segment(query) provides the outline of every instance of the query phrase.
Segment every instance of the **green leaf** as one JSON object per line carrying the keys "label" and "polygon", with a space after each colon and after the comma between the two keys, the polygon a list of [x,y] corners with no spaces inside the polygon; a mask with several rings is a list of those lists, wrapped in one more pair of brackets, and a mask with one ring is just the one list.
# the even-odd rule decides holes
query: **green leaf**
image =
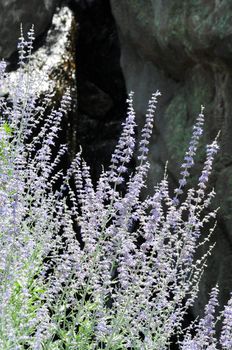
{"label": "green leaf", "polygon": [[3,125],[3,128],[8,135],[12,135],[13,130],[7,122],[6,121]]}

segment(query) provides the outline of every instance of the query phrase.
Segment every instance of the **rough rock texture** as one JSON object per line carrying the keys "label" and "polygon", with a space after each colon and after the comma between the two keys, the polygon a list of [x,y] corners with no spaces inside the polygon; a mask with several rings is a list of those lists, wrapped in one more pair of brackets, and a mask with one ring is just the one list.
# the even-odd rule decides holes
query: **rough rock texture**
{"label": "rough rock texture", "polygon": [[[61,136],[63,142],[68,143],[71,157],[76,153],[76,147],[77,143],[76,136],[77,123],[76,112],[76,62],[75,49],[76,23],[72,11],[67,7],[62,7],[57,9],[53,16],[50,27],[43,41],[42,46],[33,53],[31,59],[31,63],[34,68],[32,74],[37,74],[36,72],[40,71],[40,73],[43,77],[39,86],[35,86],[36,92],[42,96],[52,88],[55,93],[53,100],[54,105],[58,103],[66,90],[69,89],[72,97],[73,102],[72,109],[69,113],[67,118],[63,122],[63,129],[64,131]],[[10,77],[9,86],[14,80],[15,70],[10,73]],[[10,93],[10,86],[8,91],[4,91],[4,94]],[[24,30],[25,41],[27,39],[27,35]]]}
{"label": "rough rock texture", "polygon": [[99,174],[103,166],[107,166],[119,136],[121,128],[121,122],[125,119],[126,109],[125,103],[126,99],[126,90],[120,64],[120,53],[118,37],[115,23],[111,12],[110,5],[108,0],[69,0],[68,2],[76,16],[78,25],[77,48],[77,80],[78,102],[78,126],[77,130],[78,140],[82,147],[84,157],[91,166],[92,176],[94,180],[98,179]]}
{"label": "rough rock texture", "polygon": [[[137,0],[110,0],[120,36],[121,48],[121,63],[128,91],[135,90],[135,108],[139,112],[138,125],[142,124],[147,101],[151,93],[157,89],[161,90],[162,94],[157,112],[156,131],[153,138],[151,152],[151,160],[152,166],[149,181],[151,187],[162,177],[165,161],[169,160],[170,178],[176,183],[179,171],[176,165],[180,163],[190,135],[195,116],[199,113],[202,103],[206,108],[206,124],[203,144],[214,138],[219,130],[221,130],[220,142],[221,148],[212,182],[217,192],[217,203],[222,207],[219,216],[219,227],[214,237],[217,244],[202,282],[201,293],[197,307],[197,311],[201,310],[208,297],[209,288],[217,282],[222,286],[221,301],[225,302],[232,287],[232,135],[232,72],[231,68],[232,56],[232,2],[224,0],[212,1],[195,0],[179,1],[147,0],[146,2]],[[204,158],[203,146],[201,147],[198,158],[198,172]]]}
{"label": "rough rock texture", "polygon": [[[67,86],[68,78],[72,87],[75,79],[74,73],[75,65],[74,52],[76,48],[78,58],[77,69],[78,102],[76,112],[69,116],[71,127],[67,129],[72,157],[82,144],[83,154],[87,161],[91,165],[93,178],[97,179],[102,165],[106,166],[119,136],[121,128],[121,123],[124,119],[126,111],[125,110],[126,92],[124,80],[119,62],[120,56],[119,44],[116,27],[110,8],[109,0],[1,0],[0,5],[0,19],[1,23],[0,34],[0,56],[7,58],[11,64],[10,69],[16,69],[15,63],[17,59],[15,52],[20,31],[20,23],[23,24],[24,34],[33,23],[34,24],[36,37],[35,48],[35,59],[42,68],[47,71],[56,85],[55,89],[61,93],[63,89],[58,87]],[[70,22],[70,17],[62,13],[55,17],[52,24],[52,18],[57,6],[63,4],[69,5],[75,15],[75,23],[78,23],[77,40],[75,38],[73,22],[70,34],[68,29]],[[65,51],[65,59],[61,58]],[[44,89],[44,84],[40,87]]]}
{"label": "rough rock texture", "polygon": [[20,34],[20,24],[22,23],[26,32],[32,24],[36,24],[36,36],[37,36],[43,33],[48,29],[54,12],[56,7],[60,2],[60,0],[0,0],[0,24],[1,22],[0,31],[0,57],[8,58],[14,51],[17,45],[17,41]]}
{"label": "rough rock texture", "polygon": [[[43,44],[33,55],[33,60],[35,61],[37,68],[41,69],[49,78],[50,82],[53,82],[55,93],[55,99],[58,103],[66,90],[69,89],[72,97],[73,105],[64,126],[65,132],[64,138],[69,145],[70,155],[72,157],[76,154],[77,148],[76,129],[77,131],[76,98],[76,55],[75,51],[76,31],[76,24],[73,13],[67,6],[58,8],[53,16],[51,24]],[[46,85],[41,83],[41,91],[46,89]]]}

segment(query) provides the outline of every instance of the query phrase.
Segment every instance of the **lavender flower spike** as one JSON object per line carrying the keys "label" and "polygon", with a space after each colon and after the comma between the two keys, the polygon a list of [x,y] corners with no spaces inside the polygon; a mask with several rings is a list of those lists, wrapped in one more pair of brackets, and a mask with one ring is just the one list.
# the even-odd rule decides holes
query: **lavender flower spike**
{"label": "lavender flower spike", "polygon": [[175,189],[175,193],[176,195],[174,201],[178,203],[178,196],[182,194],[184,186],[187,184],[187,179],[190,175],[189,170],[194,164],[194,157],[196,153],[199,142],[200,136],[201,136],[203,132],[204,118],[204,108],[205,107],[201,106],[201,111],[196,120],[196,124],[194,125],[193,130],[192,136],[190,141],[188,150],[185,155],[183,164],[181,166],[183,169],[180,174],[182,175],[182,177],[179,181],[179,188]]}
{"label": "lavender flower spike", "polygon": [[226,349],[232,349],[232,292],[231,295],[227,305],[226,305],[224,310],[223,312],[223,316],[224,316],[222,329],[220,339],[220,343],[222,347],[223,350]]}

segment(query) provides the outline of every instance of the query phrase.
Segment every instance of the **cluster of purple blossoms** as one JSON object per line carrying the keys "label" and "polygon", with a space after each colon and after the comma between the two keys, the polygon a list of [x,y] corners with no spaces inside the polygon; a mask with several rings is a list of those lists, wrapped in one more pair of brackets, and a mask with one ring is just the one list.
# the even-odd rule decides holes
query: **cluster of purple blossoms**
{"label": "cluster of purple blossoms", "polygon": [[196,153],[198,147],[200,136],[201,136],[203,132],[204,118],[204,108],[205,107],[201,106],[201,112],[198,116],[195,124],[193,128],[192,136],[190,141],[188,150],[185,155],[184,160],[184,161],[180,167],[184,169],[181,172],[182,178],[179,179],[179,186],[180,187],[175,190],[176,196],[174,200],[175,202],[179,202],[178,201],[177,197],[183,193],[183,189],[184,187],[187,183],[187,178],[188,178],[190,174],[189,170],[194,164],[194,157]]}
{"label": "cluster of purple blossoms", "polygon": [[[146,185],[147,172],[149,168],[148,150],[159,91],[153,94],[149,103],[138,152],[137,166],[132,174],[127,174],[129,163],[133,155],[135,143],[135,113],[133,107],[133,93],[129,95],[127,116],[118,145],[113,154],[109,170],[103,170],[96,186],[92,183],[89,168],[79,152],[66,172],[58,167],[68,148],[62,144],[54,157],[54,150],[58,145],[58,138],[62,118],[69,109],[70,97],[68,91],[64,96],[58,109],[54,108],[52,102],[53,94],[50,89],[42,101],[37,89],[43,77],[40,72],[34,70],[31,52],[34,34],[32,28],[27,41],[21,36],[19,45],[20,55],[20,66],[12,82],[4,62],[0,62],[0,88],[9,95],[0,97],[0,248],[0,350],[23,350],[27,348],[35,350],[88,350],[142,350],[169,350],[172,336],[180,334],[179,348],[185,350],[232,350],[232,298],[222,313],[222,328],[220,338],[216,339],[215,330],[218,287],[213,288],[203,318],[183,332],[182,325],[184,316],[197,298],[199,283],[207,257],[212,249],[201,258],[195,259],[204,224],[216,216],[216,210],[210,210],[210,204],[216,192],[207,192],[206,185],[218,147],[217,140],[207,147],[205,164],[197,187],[183,191],[193,165],[204,120],[203,107],[197,120],[182,169],[180,182],[174,199],[170,193],[166,171],[162,181],[154,187],[154,193],[142,201],[139,194]],[[209,234],[213,232],[214,226],[213,222]],[[206,213],[202,219],[203,208]],[[201,245],[208,240],[207,236]],[[122,183],[125,189],[122,193]]]}

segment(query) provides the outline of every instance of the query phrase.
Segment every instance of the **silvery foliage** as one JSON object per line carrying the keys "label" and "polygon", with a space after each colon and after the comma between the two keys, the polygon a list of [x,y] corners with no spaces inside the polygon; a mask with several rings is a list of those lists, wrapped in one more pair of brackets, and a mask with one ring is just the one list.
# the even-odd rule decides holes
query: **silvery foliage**
{"label": "silvery foliage", "polygon": [[[95,188],[91,180],[89,167],[78,153],[66,172],[59,168],[60,159],[65,156],[67,149],[65,145],[60,145],[58,152],[54,154],[62,119],[70,107],[69,91],[65,93],[58,109],[53,107],[54,94],[51,89],[44,97],[38,96],[39,86],[46,77],[33,66],[32,53],[34,34],[31,28],[26,41],[22,35],[19,41],[19,68],[12,82],[3,60],[0,64],[0,91],[10,91],[8,96],[0,98],[1,121],[0,130],[0,303],[0,349],[21,350],[28,346],[33,350],[52,349],[106,349],[110,350],[135,349],[140,350],[169,349],[171,335],[180,334],[179,347],[184,350],[217,349],[232,349],[232,297],[223,311],[223,324],[219,342],[215,335],[215,309],[217,305],[218,287],[213,288],[203,318],[183,332],[181,328],[184,315],[197,297],[199,283],[208,255],[212,249],[198,260],[194,259],[197,248],[207,242],[214,229],[214,222],[206,238],[199,241],[204,225],[216,217],[216,210],[210,211],[210,204],[215,194],[214,190],[207,192],[206,187],[212,168],[212,163],[218,148],[217,140],[207,146],[205,163],[196,188],[185,189],[197,149],[204,121],[203,108],[196,121],[191,140],[182,165],[179,183],[174,195],[170,195],[166,171],[163,179],[154,189],[154,193],[143,200],[140,199],[141,190],[146,186],[146,177],[149,169],[148,148],[152,132],[154,115],[159,92],[154,93],[150,99],[137,153],[137,165],[133,173],[128,174],[128,166],[134,154],[135,142],[135,115],[133,107],[133,92],[128,97],[128,112],[117,147],[113,153],[109,170],[103,170]],[[77,226],[81,236],[81,245],[77,237]]]}

